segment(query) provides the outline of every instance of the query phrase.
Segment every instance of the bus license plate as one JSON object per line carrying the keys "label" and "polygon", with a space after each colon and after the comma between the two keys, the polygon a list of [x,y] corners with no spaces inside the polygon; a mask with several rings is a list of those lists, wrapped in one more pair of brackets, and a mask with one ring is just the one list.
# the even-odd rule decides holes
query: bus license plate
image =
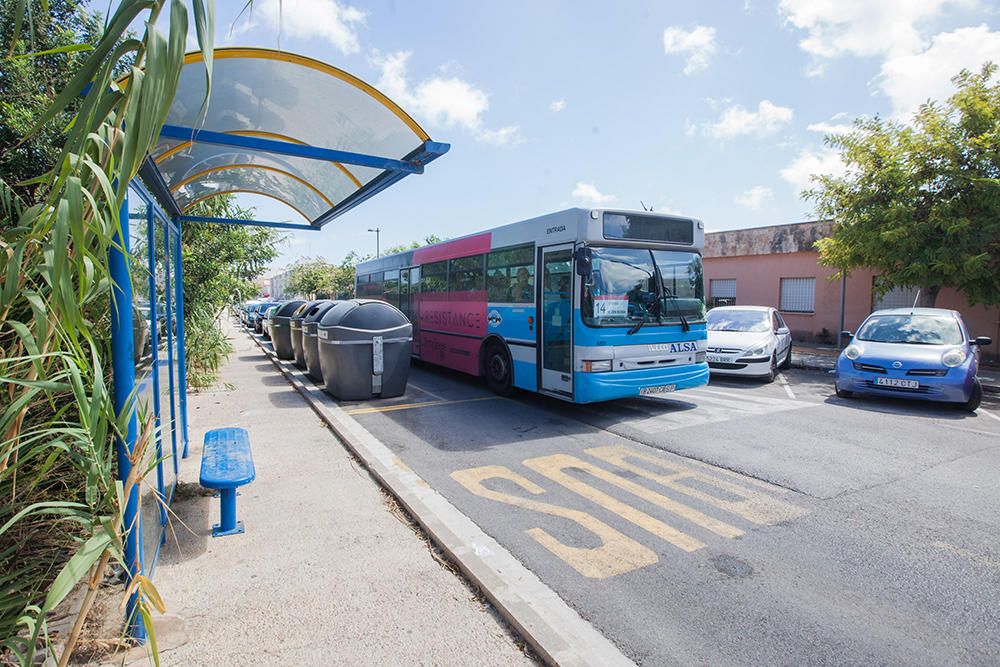
{"label": "bus license plate", "polygon": [[671,385],[667,385],[644,387],[640,389],[640,395],[651,395],[672,392],[676,390],[676,385],[672,384]]}
{"label": "bus license plate", "polygon": [[916,389],[920,386],[918,381],[895,378],[888,378],[880,377],[875,379],[875,384],[879,386],[894,387],[913,389]]}

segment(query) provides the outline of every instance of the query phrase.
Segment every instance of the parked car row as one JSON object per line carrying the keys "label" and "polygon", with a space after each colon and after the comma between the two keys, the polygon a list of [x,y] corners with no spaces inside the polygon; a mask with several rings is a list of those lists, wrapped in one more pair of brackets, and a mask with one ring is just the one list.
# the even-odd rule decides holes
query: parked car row
{"label": "parked car row", "polygon": [[[977,377],[981,347],[993,344],[989,337],[973,337],[957,311],[933,308],[902,308],[876,311],[867,317],[856,332],[842,332],[852,341],[839,355],[835,370],[835,393],[842,398],[864,395],[905,398],[952,403],[971,411],[978,409],[982,399],[982,387]],[[712,375],[733,375],[757,377],[769,382],[774,380],[779,370],[790,366],[792,357],[792,337],[779,312],[773,307],[743,306],[725,306],[712,309],[707,315],[708,341],[707,359]]]}

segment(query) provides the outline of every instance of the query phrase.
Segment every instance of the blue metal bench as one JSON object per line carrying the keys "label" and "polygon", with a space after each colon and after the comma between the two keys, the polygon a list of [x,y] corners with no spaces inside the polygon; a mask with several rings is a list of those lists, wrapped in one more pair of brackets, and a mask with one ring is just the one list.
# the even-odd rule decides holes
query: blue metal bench
{"label": "blue metal bench", "polygon": [[255,470],[251,454],[249,438],[246,430],[241,428],[221,428],[208,431],[205,436],[200,478],[200,484],[206,488],[219,490],[221,501],[221,512],[220,523],[213,526],[213,537],[244,533],[243,523],[236,520],[236,488],[249,483],[255,479]]}

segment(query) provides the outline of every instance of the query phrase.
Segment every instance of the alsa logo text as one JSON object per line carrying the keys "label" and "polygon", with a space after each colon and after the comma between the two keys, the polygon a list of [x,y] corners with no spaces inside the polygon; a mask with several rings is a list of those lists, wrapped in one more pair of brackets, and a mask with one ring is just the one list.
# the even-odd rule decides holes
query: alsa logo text
{"label": "alsa logo text", "polygon": [[665,352],[676,353],[693,352],[697,351],[697,343],[694,341],[688,341],[684,342],[657,344],[649,345],[649,351],[654,352]]}

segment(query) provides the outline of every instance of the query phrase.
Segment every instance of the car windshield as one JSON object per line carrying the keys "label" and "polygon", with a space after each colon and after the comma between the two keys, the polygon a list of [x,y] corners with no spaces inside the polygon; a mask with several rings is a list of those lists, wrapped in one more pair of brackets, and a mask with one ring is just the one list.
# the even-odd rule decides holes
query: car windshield
{"label": "car windshield", "polygon": [[702,318],[704,310],[701,256],[696,253],[671,251],[651,251],[645,248],[592,248],[592,272],[585,281],[581,307],[584,321],[591,326],[631,326],[641,321],[655,323],[676,324],[682,316],[686,318]]}
{"label": "car windshield", "polygon": [[749,332],[768,332],[771,327],[769,314],[765,311],[747,310],[722,310],[716,309],[708,312],[706,319],[708,331]]}
{"label": "car windshield", "polygon": [[954,345],[963,343],[962,331],[957,321],[952,317],[948,317],[913,314],[872,315],[858,331],[856,336],[857,340],[875,342],[932,345]]}

